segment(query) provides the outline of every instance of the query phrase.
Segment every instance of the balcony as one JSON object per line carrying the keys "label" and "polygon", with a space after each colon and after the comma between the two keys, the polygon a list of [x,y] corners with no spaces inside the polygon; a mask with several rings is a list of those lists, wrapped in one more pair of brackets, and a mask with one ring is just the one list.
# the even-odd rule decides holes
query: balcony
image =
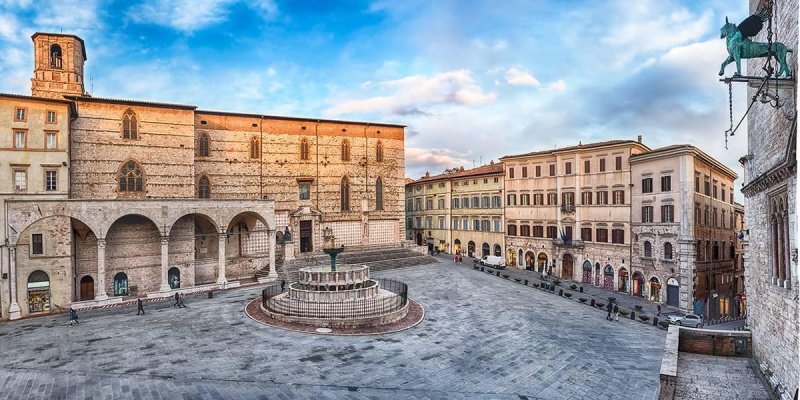
{"label": "balcony", "polygon": [[561,207],[561,211],[567,213],[574,213],[575,211],[575,206],[570,204],[562,204]]}
{"label": "balcony", "polygon": [[569,239],[565,240],[559,239],[553,239],[553,244],[557,246],[557,247],[574,248],[583,248],[584,246],[584,241],[580,240],[575,240]]}

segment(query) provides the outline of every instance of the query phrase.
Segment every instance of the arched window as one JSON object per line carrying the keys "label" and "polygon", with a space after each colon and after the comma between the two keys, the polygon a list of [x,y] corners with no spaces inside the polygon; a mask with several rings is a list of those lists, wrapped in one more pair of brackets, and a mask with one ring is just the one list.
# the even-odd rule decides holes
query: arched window
{"label": "arched window", "polygon": [[250,158],[255,159],[259,158],[260,156],[260,143],[258,138],[254,137],[250,139]]}
{"label": "arched window", "polygon": [[376,181],[375,192],[376,206],[376,210],[383,210],[383,187],[382,180],[379,176]]}
{"label": "arched window", "polygon": [[309,160],[310,158],[309,143],[307,139],[303,138],[300,143],[300,159],[303,160]]}
{"label": "arched window", "polygon": [[59,44],[53,44],[50,48],[50,67],[57,69],[62,69],[62,50]]}
{"label": "arched window", "polygon": [[350,152],[351,148],[349,140],[346,139],[342,141],[341,148],[341,160],[344,161],[350,161]]}
{"label": "arched window", "polygon": [[123,139],[138,139],[138,122],[136,114],[131,109],[127,109],[122,118],[123,134]]}
{"label": "arched window", "polygon": [[202,176],[199,180],[198,185],[198,198],[205,199],[210,198],[210,181],[206,176]]}
{"label": "arched window", "polygon": [[672,260],[673,258],[673,249],[671,243],[665,243],[664,246],[664,259],[668,260]]}
{"label": "arched window", "polygon": [[652,256],[652,246],[650,242],[649,241],[645,241],[644,244],[644,257],[651,258]]}
{"label": "arched window", "polygon": [[198,140],[197,151],[197,156],[201,157],[205,157],[209,156],[209,139],[207,134],[201,133]]}
{"label": "arched window", "polygon": [[376,146],[376,161],[378,162],[382,162],[384,157],[383,156],[383,145],[381,141],[378,141],[377,145]]}
{"label": "arched window", "polygon": [[340,190],[341,204],[341,211],[350,211],[350,189],[349,180],[347,176],[342,178]]}
{"label": "arched window", "polygon": [[144,192],[143,183],[143,173],[141,167],[136,162],[131,160],[124,163],[119,172],[119,191],[132,193],[139,192]]}

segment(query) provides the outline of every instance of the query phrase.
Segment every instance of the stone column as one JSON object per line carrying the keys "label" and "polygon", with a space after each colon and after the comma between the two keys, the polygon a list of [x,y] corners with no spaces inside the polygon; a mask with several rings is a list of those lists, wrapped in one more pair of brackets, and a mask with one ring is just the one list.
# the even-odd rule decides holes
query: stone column
{"label": "stone column", "polygon": [[160,292],[169,291],[170,287],[168,281],[168,271],[169,267],[168,260],[168,252],[169,236],[161,236],[161,279]]}
{"label": "stone column", "polygon": [[227,284],[226,274],[225,270],[226,266],[226,246],[227,236],[226,232],[220,232],[218,238],[219,236],[218,245],[218,278],[217,283],[221,285]]}
{"label": "stone column", "polygon": [[788,211],[784,211],[782,218],[783,219],[784,237],[784,247],[783,251],[784,257],[784,268],[783,272],[784,282],[783,288],[791,288],[791,252],[790,233],[788,215]]}
{"label": "stone column", "polygon": [[268,277],[273,278],[277,278],[276,265],[276,230],[268,230],[269,240],[269,272]]}
{"label": "stone column", "polygon": [[775,261],[777,267],[778,285],[782,287],[785,277],[785,259],[783,256],[784,244],[785,240],[784,233],[784,228],[783,219],[781,215],[777,215],[777,251],[775,254],[774,263]]}
{"label": "stone column", "polygon": [[10,284],[10,298],[9,319],[13,320],[21,318],[21,310],[18,304],[17,297],[16,267],[16,245],[14,244],[8,247],[10,256],[9,268]]}
{"label": "stone column", "polygon": [[106,278],[105,267],[105,254],[106,240],[103,238],[97,238],[97,247],[98,255],[97,262],[98,266],[97,273],[97,286],[95,289],[96,291],[95,300],[107,300],[108,296],[106,292],[106,286],[105,282]]}

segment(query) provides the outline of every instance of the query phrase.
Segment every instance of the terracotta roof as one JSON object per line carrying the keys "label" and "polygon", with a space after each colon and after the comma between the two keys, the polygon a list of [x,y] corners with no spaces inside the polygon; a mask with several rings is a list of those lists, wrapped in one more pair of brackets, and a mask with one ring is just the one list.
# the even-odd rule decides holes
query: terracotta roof
{"label": "terracotta roof", "polygon": [[407,125],[385,123],[381,123],[358,121],[343,120],[327,119],[323,119],[311,117],[298,117],[282,116],[251,113],[232,112],[209,110],[197,110],[196,114],[224,115],[258,118],[287,120],[319,122],[334,123],[342,123],[358,125],[397,127],[405,128]]}
{"label": "terracotta roof", "polygon": [[504,174],[504,167],[502,163],[494,163],[471,169],[456,172],[444,173],[428,177],[424,177],[409,183],[410,184],[440,180],[445,179],[462,178],[467,177],[487,175]]}
{"label": "terracotta roof", "polygon": [[676,144],[658,148],[641,153],[632,155],[629,159],[631,163],[635,163],[641,160],[646,160],[653,156],[657,156],[659,153],[676,152],[689,152],[708,163],[716,166],[720,170],[726,173],[735,180],[738,178],[738,174],[729,167],[725,165],[694,145],[686,144]]}
{"label": "terracotta roof", "polygon": [[623,144],[637,144],[649,149],[647,146],[637,141],[631,140],[611,140],[599,142],[590,143],[558,148],[514,155],[507,155],[499,158],[502,160],[510,158],[525,157],[551,154],[568,151],[589,149]]}
{"label": "terracotta roof", "polygon": [[114,98],[107,98],[87,96],[63,96],[67,99],[77,101],[95,102],[117,104],[127,104],[148,106],[166,108],[173,108],[190,110],[194,110],[198,107],[190,105],[167,103],[135,100]]}
{"label": "terracotta roof", "polygon": [[36,32],[30,37],[33,41],[37,36],[42,35],[54,36],[65,37],[70,37],[78,40],[81,44],[83,57],[84,57],[84,61],[88,60],[86,53],[86,47],[83,39],[75,35],[69,34],[58,33]]}
{"label": "terracotta roof", "polygon": [[0,97],[5,97],[25,99],[40,101],[47,102],[51,102],[71,104],[68,100],[59,99],[55,99],[42,97],[37,97],[25,95],[16,94],[8,93],[0,93]]}

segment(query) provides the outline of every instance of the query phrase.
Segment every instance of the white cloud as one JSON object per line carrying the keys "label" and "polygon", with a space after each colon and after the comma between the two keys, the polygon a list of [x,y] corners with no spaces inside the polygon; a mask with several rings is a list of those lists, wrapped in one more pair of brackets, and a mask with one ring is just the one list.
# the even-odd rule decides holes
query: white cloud
{"label": "white cloud", "polygon": [[54,0],[49,2],[43,2],[36,7],[37,13],[34,19],[35,28],[43,31],[62,32],[86,36],[86,33],[91,32],[102,25],[97,12],[97,0]]}
{"label": "white cloud", "polygon": [[506,70],[506,82],[511,85],[519,86],[523,86],[540,87],[541,83],[528,72],[518,68],[513,67]]}
{"label": "white cloud", "polygon": [[[229,8],[240,0],[148,0],[141,4],[131,7],[127,14],[132,20],[138,23],[166,26],[182,32],[189,33],[223,22],[228,18]],[[252,9],[259,13],[262,18],[271,20],[278,12],[277,5],[271,0],[255,0],[245,2]]]}
{"label": "white cloud", "polygon": [[393,92],[392,94],[359,100],[350,100],[341,102],[325,110],[325,114],[334,115],[375,112],[402,115],[427,113],[426,108],[438,105],[477,105],[490,103],[494,101],[497,96],[493,93],[485,92],[474,79],[471,72],[467,70],[454,70],[430,76],[415,75],[395,80],[379,82],[380,87]]}
{"label": "white cloud", "polygon": [[20,28],[17,20],[14,15],[4,13],[0,15],[0,38],[10,41],[14,42],[18,41],[20,37],[19,32]]}
{"label": "white cloud", "polygon": [[548,85],[547,89],[551,91],[561,92],[566,90],[567,86],[565,81],[563,80],[558,80]]}
{"label": "white cloud", "polygon": [[463,153],[454,151],[447,148],[430,148],[406,147],[405,152],[405,161],[407,170],[416,171],[428,170],[433,175],[441,173],[444,169],[462,166],[467,168],[471,165],[469,161],[463,157]]}

